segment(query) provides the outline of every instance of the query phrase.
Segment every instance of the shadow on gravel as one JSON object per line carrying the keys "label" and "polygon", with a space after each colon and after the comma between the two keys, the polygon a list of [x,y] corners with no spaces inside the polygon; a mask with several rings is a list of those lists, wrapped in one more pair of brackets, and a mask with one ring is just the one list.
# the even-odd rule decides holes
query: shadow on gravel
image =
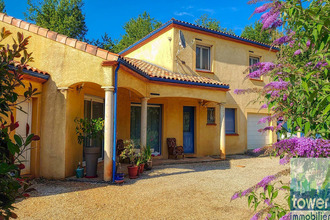
{"label": "shadow on gravel", "polygon": [[124,183],[119,184],[111,183],[99,180],[99,181],[77,179],[53,180],[48,180],[41,178],[33,180],[33,187],[37,190],[30,193],[31,197],[38,197],[56,195],[66,193],[82,191],[96,188],[109,187],[118,187],[130,185],[137,183],[139,181],[146,181],[149,179],[178,175],[193,173],[205,172],[215,170],[226,170],[231,168],[230,164],[230,160],[221,160],[223,161],[195,163],[185,164],[162,165],[154,167],[151,171],[145,171],[136,179],[129,179],[127,175],[125,176]]}

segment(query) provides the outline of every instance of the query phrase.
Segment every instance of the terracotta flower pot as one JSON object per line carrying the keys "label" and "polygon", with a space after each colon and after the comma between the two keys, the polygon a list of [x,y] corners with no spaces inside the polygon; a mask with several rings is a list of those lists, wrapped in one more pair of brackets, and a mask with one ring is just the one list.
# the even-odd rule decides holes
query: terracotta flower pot
{"label": "terracotta flower pot", "polygon": [[143,173],[145,164],[143,163],[139,165],[139,173],[143,174],[141,173]]}
{"label": "terracotta flower pot", "polygon": [[140,166],[128,166],[128,170],[129,178],[132,179],[136,179],[138,177],[139,167]]}

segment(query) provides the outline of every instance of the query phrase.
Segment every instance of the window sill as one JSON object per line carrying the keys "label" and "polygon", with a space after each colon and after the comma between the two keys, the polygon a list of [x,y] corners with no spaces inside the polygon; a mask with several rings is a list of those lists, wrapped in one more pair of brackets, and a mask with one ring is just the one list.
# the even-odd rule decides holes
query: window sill
{"label": "window sill", "polygon": [[209,70],[205,70],[197,69],[195,70],[196,72],[207,73],[213,74],[215,73]]}
{"label": "window sill", "polygon": [[263,80],[261,79],[250,78],[250,80],[254,81],[263,82]]}
{"label": "window sill", "polygon": [[226,134],[226,136],[239,136],[239,134],[235,133],[233,134]]}
{"label": "window sill", "polygon": [[214,126],[218,125],[215,123],[209,123],[205,124],[208,126],[209,125]]}

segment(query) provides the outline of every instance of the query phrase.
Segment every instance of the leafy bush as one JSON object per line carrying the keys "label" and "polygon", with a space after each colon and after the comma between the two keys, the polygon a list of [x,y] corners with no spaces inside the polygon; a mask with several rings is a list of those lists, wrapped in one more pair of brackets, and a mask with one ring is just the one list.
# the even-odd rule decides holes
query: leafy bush
{"label": "leafy bush", "polygon": [[[1,44],[3,40],[9,37],[12,33],[4,28],[2,28],[0,35],[0,52],[1,56],[0,69],[0,79],[1,83],[0,96],[0,219],[16,218],[18,216],[12,211],[16,208],[13,205],[17,198],[30,196],[26,193],[31,190],[29,187],[30,185],[27,180],[20,177],[20,170],[25,168],[20,159],[22,155],[28,148],[32,141],[39,140],[39,137],[33,134],[29,134],[29,124],[26,125],[26,134],[27,138],[24,140],[20,135],[14,134],[14,140],[11,139],[12,133],[14,133],[16,128],[20,126],[19,122],[15,122],[12,112],[13,107],[17,109],[17,111],[21,110],[20,103],[17,103],[18,94],[16,89],[19,87],[26,87],[22,81],[23,69],[28,62],[32,60],[31,54],[27,52],[26,47],[28,44],[29,37],[25,38],[22,33],[17,33],[17,38],[12,45]],[[24,102],[36,94],[36,89],[33,89],[31,83],[24,93]]]}

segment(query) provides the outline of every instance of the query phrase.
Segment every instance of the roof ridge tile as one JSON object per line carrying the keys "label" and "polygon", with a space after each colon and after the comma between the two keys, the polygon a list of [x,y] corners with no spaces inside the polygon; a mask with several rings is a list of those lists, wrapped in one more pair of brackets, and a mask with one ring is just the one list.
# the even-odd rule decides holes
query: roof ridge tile
{"label": "roof ridge tile", "polygon": [[11,16],[9,16],[3,13],[0,13],[0,21],[7,23],[14,26],[47,38],[58,42],[72,47],[85,52],[101,58],[107,60],[112,60],[116,59],[119,55],[90,44],[77,40],[50,30],[36,25],[23,20],[18,19]]}

